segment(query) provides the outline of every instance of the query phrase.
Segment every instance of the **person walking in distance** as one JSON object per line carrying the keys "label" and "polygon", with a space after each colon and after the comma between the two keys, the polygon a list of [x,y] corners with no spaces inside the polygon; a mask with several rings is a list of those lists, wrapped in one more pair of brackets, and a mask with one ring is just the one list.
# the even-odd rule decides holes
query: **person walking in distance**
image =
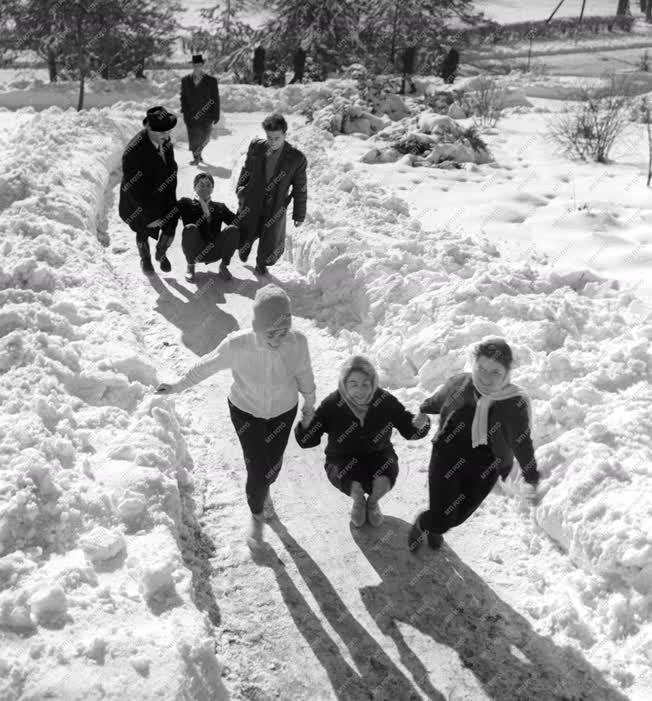
{"label": "person walking in distance", "polygon": [[265,70],[265,63],[266,51],[259,43],[255,48],[253,56],[253,69],[254,83],[256,84],[263,85],[263,78]]}
{"label": "person walking in distance", "polygon": [[419,410],[425,414],[440,414],[440,426],[434,438],[429,468],[429,509],[418,516],[409,534],[408,543],[411,550],[416,550],[425,538],[433,549],[439,548],[443,540],[442,534],[466,521],[478,508],[489,494],[500,477],[505,480],[511,471],[515,455],[526,485],[525,498],[534,505],[538,502],[537,488],[539,476],[531,438],[531,415],[530,400],[523,389],[511,383],[512,349],[503,338],[489,337],[473,347],[473,372],[454,375],[431,397],[423,402]]}
{"label": "person walking in distance", "polygon": [[169,394],[182,391],[202,381],[220,370],[230,369],[234,380],[227,399],[232,423],[242,448],[247,474],[245,492],[251,516],[247,537],[250,547],[255,548],[262,542],[264,520],[275,516],[269,488],[279,476],[287,443],[298,408],[298,393],[303,395],[302,421],[309,422],[314,415],[315,385],[306,335],[291,328],[292,322],[290,299],[282,289],[271,284],[258,289],[254,300],[252,328],[236,331],[228,335],[215,350],[203,357],[176,383],[158,385],[157,392]]}
{"label": "person walking in distance", "polygon": [[394,487],[399,471],[398,458],[391,442],[393,428],[397,429],[406,440],[422,439],[429,431],[430,419],[422,413],[416,417],[406,409],[400,401],[386,390],[379,388],[376,369],[365,356],[353,356],[343,365],[337,390],[326,397],[320,405],[309,423],[299,423],[295,428],[295,436],[302,449],[319,445],[322,435],[327,434],[325,471],[331,484],[352,499],[351,522],[357,528],[367,521],[374,527],[379,527],[384,519],[378,502]]}
{"label": "person walking in distance", "polygon": [[402,81],[400,94],[404,96],[406,88],[406,83],[409,83],[410,89],[410,93],[416,92],[416,88],[413,82],[412,77],[415,71],[416,59],[416,47],[412,46],[404,48],[402,55]]}
{"label": "person walking in distance", "polygon": [[156,258],[163,272],[171,272],[171,266],[166,253],[173,240],[178,217],[176,204],[177,168],[170,134],[177,122],[177,117],[162,106],[157,106],[148,110],[143,121],[144,128],[133,137],[125,149],[122,158],[122,180],[120,189],[119,216],[135,232],[142,270],[148,274],[154,272],[149,245],[149,237],[159,240],[156,247]]}
{"label": "person walking in distance", "polygon": [[451,47],[442,64],[441,71],[441,76],[445,83],[452,84],[456,78],[460,57],[459,51],[454,47]]}
{"label": "person walking in distance", "polygon": [[275,113],[266,117],[262,124],[267,139],[254,139],[250,144],[236,187],[236,193],[241,201],[241,234],[239,255],[243,263],[247,260],[254,241],[259,238],[255,268],[257,275],[266,275],[268,267],[276,263],[284,251],[286,230],[286,211],[289,204],[293,200],[292,217],[295,227],[299,227],[305,219],[307,203],[307,161],[305,155],[286,141],[288,125],[282,114]]}
{"label": "person walking in distance", "polygon": [[304,75],[307,54],[305,48],[304,42],[302,42],[295,52],[293,58],[294,75],[290,83],[291,84],[302,82]]}
{"label": "person walking in distance", "polygon": [[[211,174],[203,172],[195,175],[194,182],[195,198],[183,197],[178,200],[179,213],[184,226],[182,233],[182,247],[187,263],[186,281],[195,283],[195,267],[198,262],[207,264],[220,261],[219,276],[228,282],[234,278],[228,268],[232,256],[238,248],[240,232],[234,224],[236,216],[224,203],[211,201],[211,197],[214,187],[214,180]],[[228,224],[222,231],[222,223]]]}
{"label": "person walking in distance", "polygon": [[180,99],[182,115],[187,128],[189,149],[193,153],[193,158],[190,162],[191,166],[203,162],[202,152],[210,139],[212,127],[220,120],[220,99],[217,79],[205,73],[203,69],[204,61],[201,54],[192,55],[193,72],[183,77],[181,81],[181,92]]}

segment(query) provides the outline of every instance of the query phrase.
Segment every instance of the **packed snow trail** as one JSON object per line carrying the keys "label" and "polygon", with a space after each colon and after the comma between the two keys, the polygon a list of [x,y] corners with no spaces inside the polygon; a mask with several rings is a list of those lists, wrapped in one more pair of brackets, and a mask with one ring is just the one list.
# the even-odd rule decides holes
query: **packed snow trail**
{"label": "packed snow trail", "polygon": [[[526,510],[521,512],[506,496],[498,494],[465,526],[451,533],[441,553],[408,554],[405,535],[415,511],[426,502],[426,469],[430,445],[427,440],[411,444],[395,439],[402,469],[395,490],[382,501],[387,521],[380,529],[353,531],[349,525],[347,499],[328,484],[322,468],[322,450],[301,451],[291,437],[280,478],[272,490],[279,519],[266,529],[267,546],[259,555],[251,556],[243,537],[249,514],[244,496],[244,466],[228,415],[226,401],[231,374],[220,373],[172,400],[182,418],[192,426],[185,436],[193,463],[194,492],[186,497],[186,511],[196,503],[198,520],[184,556],[195,561],[193,585],[198,606],[208,612],[215,629],[217,655],[224,666],[223,677],[233,699],[376,699],[397,700],[422,699],[623,699],[579,653],[536,633],[527,619],[512,607],[542,596],[522,575],[536,531]],[[146,277],[141,273],[132,234],[113,211],[109,223],[111,247],[107,253],[123,283],[125,296],[163,381],[186,370],[197,357],[213,349],[232,330],[249,326],[254,292],[268,280],[256,280],[251,266],[233,260],[234,281],[225,284],[217,275],[217,266],[198,266],[196,286],[185,282],[179,230],[171,251],[172,273]],[[311,319],[311,294],[318,296],[286,261],[273,267],[271,279],[287,289],[298,312],[293,323],[308,336],[320,400],[335,387],[340,365],[349,350]],[[226,128],[204,153],[217,182],[213,198],[234,207],[231,166],[251,137],[259,134],[263,113],[228,114]],[[178,196],[191,194],[195,169],[188,166],[189,155],[177,129],[176,157],[180,166]],[[537,546],[572,572],[567,560],[546,541]],[[496,514],[500,514],[501,531],[496,532]]]}

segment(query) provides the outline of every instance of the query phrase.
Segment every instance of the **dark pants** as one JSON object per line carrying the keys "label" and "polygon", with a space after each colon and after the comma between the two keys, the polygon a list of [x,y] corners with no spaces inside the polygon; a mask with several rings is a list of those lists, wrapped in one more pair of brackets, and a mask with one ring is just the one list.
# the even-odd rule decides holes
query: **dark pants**
{"label": "dark pants", "polygon": [[264,69],[254,69],[254,76],[253,80],[254,84],[258,84],[262,86],[263,82]]}
{"label": "dark pants", "polygon": [[182,234],[182,248],[188,264],[202,263],[213,263],[221,260],[223,264],[228,266],[235,251],[238,247],[240,236],[240,230],[234,225],[228,226],[220,232],[218,236],[212,239],[202,238],[198,225],[191,224],[184,227]]}
{"label": "dark pants", "polygon": [[389,479],[391,488],[393,488],[399,471],[397,454],[392,450],[380,452],[364,455],[341,457],[327,457],[325,469],[328,478],[332,485],[344,493],[350,495],[352,482],[358,481],[367,495],[372,492],[374,478],[383,476]]}
{"label": "dark pants", "polygon": [[429,467],[429,486],[430,508],[419,516],[419,523],[422,529],[441,534],[467,520],[477,509],[492,490],[498,479],[497,460],[494,460],[490,449],[486,446],[480,446],[474,449],[470,447],[465,455],[441,455],[434,444]]}
{"label": "dark pants", "polygon": [[150,237],[158,241],[157,246],[157,251],[161,251],[161,253],[165,253],[173,242],[175,236],[176,222],[173,221],[165,223],[163,227],[142,228],[136,231],[136,241],[139,248],[141,244],[147,244]]}
{"label": "dark pants", "polygon": [[295,72],[290,84],[299,83],[301,83],[303,79],[304,75],[304,69],[300,69],[300,70],[295,69]]}
{"label": "dark pants", "polygon": [[278,416],[268,419],[258,418],[237,408],[229,400],[228,404],[232,422],[241,445],[247,471],[246,494],[249,507],[253,514],[261,514],[270,485],[276,481],[282,466],[283,455],[287,445],[290,432],[297,413],[297,406]]}
{"label": "dark pants", "polygon": [[[268,267],[274,265],[283,254],[285,245],[285,236],[279,234],[275,225],[277,222],[273,215],[265,213],[260,218],[256,230],[256,235],[252,238],[242,234],[239,248],[248,255],[251,248],[255,240],[258,239],[258,246],[256,260],[257,265],[263,265]],[[265,222],[270,222],[272,226],[267,226]],[[285,211],[280,215],[285,217]]]}
{"label": "dark pants", "polygon": [[208,143],[210,139],[212,128],[212,121],[195,122],[186,123],[188,137],[189,149],[193,154],[196,157],[200,156],[202,151]]}

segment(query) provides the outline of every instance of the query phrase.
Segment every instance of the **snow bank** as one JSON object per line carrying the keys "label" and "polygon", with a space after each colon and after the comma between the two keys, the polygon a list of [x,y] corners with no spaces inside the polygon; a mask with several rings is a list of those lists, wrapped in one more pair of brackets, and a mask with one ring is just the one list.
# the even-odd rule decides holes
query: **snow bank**
{"label": "snow bank", "polygon": [[190,464],[182,433],[169,400],[150,394],[157,373],[145,358],[142,342],[121,299],[125,298],[102,254],[102,206],[111,171],[117,166],[123,146],[133,132],[133,121],[101,111],[74,113],[49,108],[17,128],[0,155],[0,405],[0,627],[5,641],[0,656],[0,697],[7,700],[40,698],[83,699],[226,698],[207,620],[193,605],[192,575],[182,559],[181,536],[185,529],[179,488],[189,481],[184,466]]}
{"label": "snow bank", "polygon": [[[335,138],[309,126],[294,132],[293,142],[307,153],[311,169],[311,216],[303,230],[291,233],[286,255],[321,293],[311,315],[328,326],[351,351],[362,350],[375,358],[387,388],[402,388],[405,400],[421,401],[451,374],[465,368],[468,345],[487,334],[503,334],[512,342],[517,360],[515,380],[529,390],[534,404],[534,439],[546,494],[536,514],[539,523],[585,571],[602,579],[603,586],[585,596],[594,603],[596,616],[614,642],[626,634],[641,660],[645,655],[644,628],[652,603],[652,494],[649,487],[652,476],[652,320],[637,317],[635,296],[619,291],[617,283],[580,270],[561,275],[534,259],[516,265],[505,263],[496,247],[481,236],[466,236],[446,230],[423,231],[419,222],[410,217],[406,203],[366,177],[363,168],[335,149]],[[519,489],[520,475],[514,473],[514,488]]]}

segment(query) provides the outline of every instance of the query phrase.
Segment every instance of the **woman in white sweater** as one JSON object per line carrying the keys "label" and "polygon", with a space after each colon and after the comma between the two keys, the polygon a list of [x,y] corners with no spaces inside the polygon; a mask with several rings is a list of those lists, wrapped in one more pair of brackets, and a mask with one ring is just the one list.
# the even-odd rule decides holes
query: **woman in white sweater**
{"label": "woman in white sweater", "polygon": [[241,445],[247,470],[246,495],[252,516],[248,536],[249,544],[254,547],[261,543],[264,518],[273,516],[273,507],[268,488],[278,477],[282,464],[283,456],[297,411],[299,393],[303,394],[302,422],[308,424],[314,414],[315,386],[307,340],[302,333],[291,329],[291,310],[289,296],[276,285],[270,284],[258,290],[254,301],[252,329],[236,331],[228,335],[215,350],[203,357],[176,383],[158,385],[158,393],[180,392],[202,381],[220,370],[231,369],[233,380],[228,398],[232,422]]}

